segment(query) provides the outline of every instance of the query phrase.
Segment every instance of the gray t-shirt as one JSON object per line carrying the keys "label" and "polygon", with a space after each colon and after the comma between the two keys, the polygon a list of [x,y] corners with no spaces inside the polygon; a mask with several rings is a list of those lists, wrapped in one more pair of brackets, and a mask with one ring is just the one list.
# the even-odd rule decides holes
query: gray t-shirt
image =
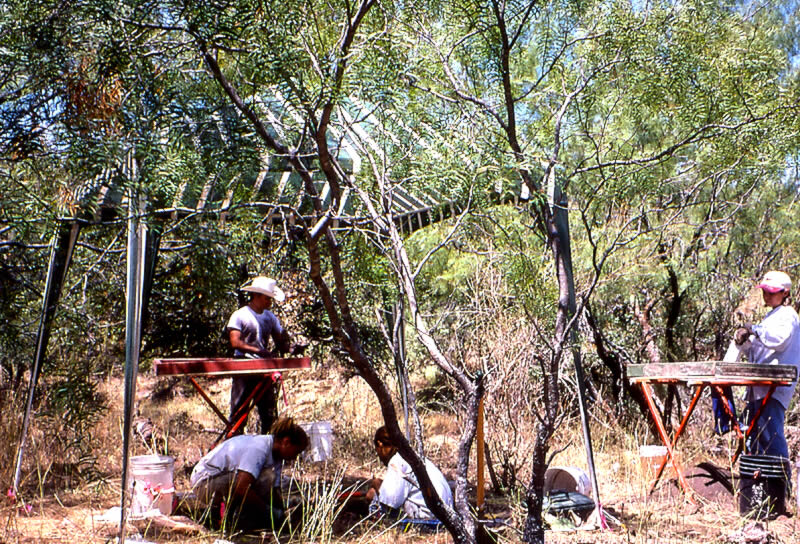
{"label": "gray t-shirt", "polygon": [[240,435],[231,438],[218,445],[204,456],[200,460],[194,468],[190,479],[192,486],[203,480],[229,472],[242,471],[250,474],[257,479],[263,469],[270,468],[275,472],[275,485],[280,486],[282,463],[275,461],[272,454],[272,448],[274,440],[272,435]]}
{"label": "gray t-shirt", "polygon": [[[278,319],[272,312],[265,310],[259,315],[248,305],[240,308],[232,314],[226,327],[226,331],[235,330],[239,330],[242,335],[242,339],[245,343],[259,347],[262,350],[268,350],[270,335],[275,343],[275,339],[285,334],[284,330]],[[245,353],[237,349],[233,354],[238,357],[245,356],[254,356],[254,354]]]}

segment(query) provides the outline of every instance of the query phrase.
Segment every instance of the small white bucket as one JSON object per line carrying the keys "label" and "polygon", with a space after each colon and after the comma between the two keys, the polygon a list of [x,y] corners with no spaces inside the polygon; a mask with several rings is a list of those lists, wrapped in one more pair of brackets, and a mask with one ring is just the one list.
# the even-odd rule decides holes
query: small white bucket
{"label": "small white bucket", "polygon": [[309,446],[304,455],[305,460],[312,462],[318,462],[325,461],[332,456],[332,451],[333,433],[330,421],[319,421],[302,425],[309,438]]}
{"label": "small white bucket", "polygon": [[156,509],[164,515],[171,515],[175,491],[173,483],[174,458],[168,456],[154,455],[145,455],[131,457],[130,468],[131,517],[142,516],[152,510]]}
{"label": "small white bucket", "polygon": [[585,471],[577,467],[562,466],[562,467],[555,466],[548,468],[545,474],[544,492],[559,491],[576,492],[591,497],[592,489],[589,477]]}
{"label": "small white bucket", "polygon": [[659,468],[668,454],[666,446],[654,445],[642,445],[639,449],[639,453],[642,470],[645,476],[651,479],[655,478]]}

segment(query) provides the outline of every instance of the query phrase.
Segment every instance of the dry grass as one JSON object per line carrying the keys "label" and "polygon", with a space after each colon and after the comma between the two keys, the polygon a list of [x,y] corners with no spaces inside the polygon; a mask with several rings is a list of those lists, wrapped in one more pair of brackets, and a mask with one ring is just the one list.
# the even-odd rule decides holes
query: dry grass
{"label": "dry grass", "polygon": [[[547,532],[548,543],[721,543],[748,522],[739,516],[732,496],[705,498],[697,495],[695,505],[676,492],[672,483],[663,484],[650,498],[646,493],[647,475],[637,455],[639,444],[656,443],[643,426],[626,431],[617,423],[616,418],[598,411],[593,417],[592,426],[600,496],[609,512],[620,522],[610,531]],[[314,487],[320,481],[345,484],[380,473],[382,468],[371,451],[371,435],[380,422],[379,408],[363,381],[354,379],[342,384],[333,373],[288,377],[288,406],[280,409],[300,421],[331,420],[335,432],[334,459],[326,464],[300,466],[291,471],[318,503],[326,503],[304,534],[295,535],[294,541],[398,544],[424,542],[449,542],[447,534],[421,534],[382,527],[360,527],[344,537],[333,535],[327,528],[334,509],[330,486],[324,491]],[[21,498],[4,500],[0,512],[0,543],[59,542],[107,542],[115,536],[118,522],[102,520],[105,513],[120,502],[121,383],[111,378],[105,386],[112,406],[93,434],[100,469],[108,476],[104,482],[66,486],[46,469],[56,461],[41,448],[26,458],[29,475]],[[135,437],[132,454],[161,453],[175,457],[175,485],[180,492],[188,489],[188,472],[212,442],[219,424],[214,415],[185,384],[143,375],[139,379],[138,406],[139,417],[151,420],[155,432],[147,442]],[[428,439],[426,452],[452,477],[460,424],[447,414],[430,413],[423,415]],[[703,404],[680,447],[685,466],[710,458],[723,465],[728,446],[724,439],[713,437]],[[586,463],[579,423],[576,419],[562,426],[554,440],[554,465],[584,467]],[[144,536],[152,542],[184,542],[211,543],[223,536],[218,533],[192,534],[148,533]],[[769,531],[783,543],[796,542],[799,536],[795,518],[781,518],[768,524]],[[504,508],[518,527],[523,517],[519,499],[499,498],[489,494],[490,503]],[[208,390],[223,410],[227,409],[228,380],[208,382]],[[500,534],[503,542],[518,542],[519,535],[509,528]],[[270,534],[236,542],[275,541]],[[11,418],[4,418],[5,430],[13,437]],[[131,532],[144,531],[144,527],[130,527]],[[13,468],[2,472],[7,479]],[[34,436],[45,435],[34,429]]]}

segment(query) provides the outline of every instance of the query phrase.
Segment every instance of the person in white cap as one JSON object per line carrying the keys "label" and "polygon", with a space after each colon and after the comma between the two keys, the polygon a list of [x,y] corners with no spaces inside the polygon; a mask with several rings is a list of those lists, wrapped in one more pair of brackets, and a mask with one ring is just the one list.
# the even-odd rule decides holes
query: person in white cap
{"label": "person in white cap", "polygon": [[[270,310],[274,300],[280,302],[285,301],[285,295],[274,279],[262,276],[258,276],[242,290],[250,293],[250,299],[247,305],[243,306],[232,314],[226,327],[229,341],[236,357],[258,358],[263,357],[274,357],[281,353],[290,352],[290,337],[277,318]],[[230,410],[231,420],[253,390],[265,378],[259,377],[232,377]],[[277,416],[277,400],[274,384],[270,384],[267,388],[266,392],[256,404],[261,423],[261,434],[267,434]],[[245,427],[243,423],[236,431],[241,433]],[[275,349],[269,350],[270,337]]]}
{"label": "person in white cap", "polygon": [[[800,366],[800,319],[796,311],[789,304],[791,289],[791,279],[786,273],[779,271],[771,271],[766,273],[757,287],[761,289],[765,305],[771,308],[762,321],[756,325],[746,325],[736,331],[734,338],[750,362],[761,364],[782,364]],[[778,387],[762,410],[751,438],[753,443],[748,445],[749,453],[789,457],[788,447],[784,433],[784,424],[785,414],[797,385],[796,381],[787,386]],[[745,419],[747,424],[758,409],[767,393],[769,388],[765,386],[749,386],[747,393],[747,405],[745,409]]]}

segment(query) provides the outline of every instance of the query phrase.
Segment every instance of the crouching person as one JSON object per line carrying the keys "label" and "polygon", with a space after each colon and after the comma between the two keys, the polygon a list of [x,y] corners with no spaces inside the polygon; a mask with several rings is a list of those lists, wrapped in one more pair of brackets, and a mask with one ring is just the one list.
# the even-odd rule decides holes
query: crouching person
{"label": "crouching person", "polygon": [[225,511],[221,516],[228,524],[244,530],[266,529],[279,529],[286,521],[286,511],[280,489],[282,464],[295,460],[310,442],[304,430],[289,418],[280,418],[273,425],[269,435],[243,435],[235,436],[218,445],[198,462],[191,475],[191,483],[198,502],[213,513]]}
{"label": "crouching person", "polygon": [[[374,446],[379,459],[387,468],[383,479],[373,479],[370,484],[370,488],[366,495],[368,499],[378,502],[384,511],[394,516],[422,520],[432,520],[436,518],[425,503],[423,494],[411,467],[399,454],[397,445],[393,442],[385,425],[377,430],[374,437]],[[438,495],[445,504],[452,508],[453,504],[452,492],[446,479],[440,470],[429,460],[424,460],[427,473]]]}

